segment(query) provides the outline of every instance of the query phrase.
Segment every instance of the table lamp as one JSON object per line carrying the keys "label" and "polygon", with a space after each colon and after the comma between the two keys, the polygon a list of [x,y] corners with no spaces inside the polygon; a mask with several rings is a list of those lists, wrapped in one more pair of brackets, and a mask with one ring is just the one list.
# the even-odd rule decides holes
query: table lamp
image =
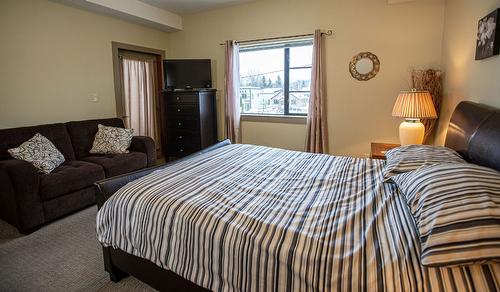
{"label": "table lamp", "polygon": [[400,145],[418,144],[422,144],[425,132],[425,126],[420,121],[420,119],[430,119],[437,118],[436,111],[429,91],[418,91],[414,89],[410,91],[401,91],[397,98],[392,112],[392,116],[406,118],[400,125],[399,130]]}

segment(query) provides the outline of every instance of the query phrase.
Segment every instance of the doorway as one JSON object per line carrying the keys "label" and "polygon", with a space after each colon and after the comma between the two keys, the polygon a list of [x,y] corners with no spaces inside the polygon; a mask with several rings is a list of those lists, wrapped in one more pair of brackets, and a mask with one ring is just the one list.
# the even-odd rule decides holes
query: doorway
{"label": "doorway", "polygon": [[126,127],[134,130],[134,135],[151,137],[155,142],[158,157],[162,155],[163,128],[162,130],[163,120],[161,92],[163,87],[162,68],[162,61],[165,55],[164,51],[125,44],[122,43],[112,42],[115,86],[116,108],[117,114],[123,121]]}

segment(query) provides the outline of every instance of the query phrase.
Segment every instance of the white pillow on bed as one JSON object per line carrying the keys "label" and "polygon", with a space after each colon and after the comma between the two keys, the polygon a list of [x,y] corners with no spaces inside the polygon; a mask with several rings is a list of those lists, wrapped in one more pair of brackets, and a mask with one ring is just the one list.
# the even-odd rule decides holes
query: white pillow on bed
{"label": "white pillow on bed", "polygon": [[415,170],[422,166],[440,163],[465,163],[465,160],[455,151],[449,148],[440,146],[420,145],[407,145],[391,149],[386,152],[386,165],[383,171],[384,180],[386,181],[390,180],[392,176],[402,173]]}
{"label": "white pillow on bed", "polygon": [[468,163],[448,163],[425,166],[413,171],[391,177],[407,201],[419,232],[421,247],[421,264],[428,266],[454,266],[500,260],[500,173],[491,169]]}

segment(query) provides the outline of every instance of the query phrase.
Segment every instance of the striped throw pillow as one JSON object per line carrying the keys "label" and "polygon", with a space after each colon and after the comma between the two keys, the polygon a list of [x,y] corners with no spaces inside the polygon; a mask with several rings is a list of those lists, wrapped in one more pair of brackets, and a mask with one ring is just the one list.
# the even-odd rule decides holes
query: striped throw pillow
{"label": "striped throw pillow", "polygon": [[440,146],[420,145],[408,145],[394,148],[386,152],[386,165],[383,171],[384,180],[389,181],[392,176],[414,170],[422,166],[440,163],[465,163],[462,157],[455,151],[449,148]]}
{"label": "striped throw pillow", "polygon": [[394,176],[392,180],[396,183],[400,191],[406,198],[420,235],[421,251],[421,264],[428,266],[452,266],[500,260],[500,173],[491,169],[468,163],[452,163],[425,166],[413,171]]}

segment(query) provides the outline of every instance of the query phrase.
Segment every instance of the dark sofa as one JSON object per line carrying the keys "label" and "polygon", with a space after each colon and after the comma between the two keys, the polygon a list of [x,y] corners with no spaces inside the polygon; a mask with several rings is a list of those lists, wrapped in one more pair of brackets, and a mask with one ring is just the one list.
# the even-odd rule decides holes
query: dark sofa
{"label": "dark sofa", "polygon": [[[95,203],[95,194],[93,183],[99,180],[156,165],[156,155],[154,142],[150,137],[134,136],[128,154],[97,155],[89,153],[96,133],[98,124],[117,127],[123,127],[123,120],[116,118],[111,119],[89,120],[0,130],[0,218],[15,226],[23,233],[29,233],[46,223]],[[7,150],[18,146],[32,137],[35,133],[40,133],[51,141],[64,156],[66,161],[49,174],[42,174],[30,163],[12,158]]]}

